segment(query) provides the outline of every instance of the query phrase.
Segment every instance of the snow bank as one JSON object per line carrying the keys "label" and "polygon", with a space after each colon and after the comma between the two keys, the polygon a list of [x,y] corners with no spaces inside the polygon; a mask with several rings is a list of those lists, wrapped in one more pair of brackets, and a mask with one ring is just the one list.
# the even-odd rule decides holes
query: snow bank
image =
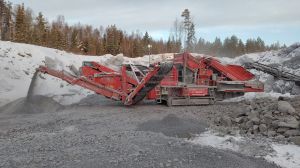
{"label": "snow bank", "polygon": [[[79,67],[84,59],[85,60],[103,61],[112,56],[107,55],[100,58],[98,57],[91,57],[79,56],[62,51],[57,50],[48,48],[31,45],[0,41],[0,62],[1,60],[0,69],[1,88],[0,95],[0,105],[3,105],[9,102],[17,99],[26,96],[31,80],[36,68],[40,65],[44,65],[46,58],[50,58],[56,62],[58,69],[62,69],[69,70],[68,66],[73,65]],[[52,97],[58,101],[64,103],[71,103],[79,99],[84,96],[90,92],[82,88],[76,87],[72,87],[66,85],[68,84],[60,80],[47,75],[43,75],[42,79],[38,81],[42,84],[39,89],[41,93],[47,96]],[[69,99],[64,99],[64,97],[69,97]]]}

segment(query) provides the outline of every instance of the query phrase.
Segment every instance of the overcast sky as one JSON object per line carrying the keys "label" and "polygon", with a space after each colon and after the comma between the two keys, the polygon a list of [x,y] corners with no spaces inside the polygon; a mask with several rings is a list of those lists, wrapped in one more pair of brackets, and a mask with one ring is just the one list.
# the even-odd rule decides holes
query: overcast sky
{"label": "overcast sky", "polygon": [[169,35],[172,24],[176,18],[181,19],[180,14],[185,8],[189,9],[196,25],[197,37],[202,37],[209,40],[213,40],[216,36],[222,38],[235,34],[243,39],[260,36],[268,43],[279,41],[282,43],[291,44],[300,40],[300,0],[9,0],[14,4],[24,3],[26,7],[30,7],[36,13],[41,12],[51,21],[55,19],[58,15],[64,15],[66,22],[73,24],[78,23],[89,24],[97,27],[115,24],[120,28],[129,32],[136,30],[144,31],[148,31],[151,36],[157,39],[161,38],[166,39]]}

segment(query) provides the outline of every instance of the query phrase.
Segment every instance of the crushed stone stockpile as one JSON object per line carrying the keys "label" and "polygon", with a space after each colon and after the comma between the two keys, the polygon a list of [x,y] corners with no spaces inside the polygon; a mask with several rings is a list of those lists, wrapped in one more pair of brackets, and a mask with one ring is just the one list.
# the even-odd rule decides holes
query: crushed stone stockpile
{"label": "crushed stone stockpile", "polygon": [[34,91],[35,93],[36,82],[38,78],[38,72],[35,72],[32,79],[27,95],[25,98],[20,98],[12,102],[7,104],[4,106],[0,108],[0,112],[7,114],[32,114],[48,112],[47,113],[55,112],[61,109],[62,109],[62,105],[61,105],[54,100],[52,98],[40,95],[35,95]]}
{"label": "crushed stone stockpile", "polygon": [[0,113],[7,114],[30,114],[45,113],[49,113],[59,111],[63,106],[58,103],[51,98],[43,96],[38,95],[27,98],[21,98],[9,103],[4,106],[0,108]]}
{"label": "crushed stone stockpile", "polygon": [[249,101],[244,102],[246,107],[245,110],[230,115],[220,116],[216,117],[215,124],[227,127],[237,127],[240,131],[241,134],[256,135],[260,135],[281,140],[286,140],[291,141],[300,146],[300,97],[292,98],[285,98],[281,97],[277,100],[274,100],[266,98],[256,99]]}

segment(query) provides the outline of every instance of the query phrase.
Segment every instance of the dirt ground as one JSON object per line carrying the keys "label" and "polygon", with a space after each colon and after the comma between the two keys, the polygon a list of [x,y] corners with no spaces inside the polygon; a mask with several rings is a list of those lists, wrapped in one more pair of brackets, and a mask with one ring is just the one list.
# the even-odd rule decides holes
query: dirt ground
{"label": "dirt ground", "polygon": [[[267,167],[277,167],[276,165],[269,163],[262,159],[251,157],[228,151],[193,144],[185,141],[192,136],[205,131],[214,120],[214,113],[226,113],[232,110],[243,110],[243,106],[234,103],[236,108],[233,109],[233,103],[221,103],[210,106],[172,107],[168,107],[149,102],[145,102],[132,107],[126,107],[120,103],[104,99],[97,96],[91,96],[77,105],[63,107],[51,112],[43,111],[40,113],[22,113],[17,104],[22,104],[22,100],[18,100],[18,102],[10,104],[11,108],[15,107],[19,112],[11,114],[8,110],[0,109],[0,167],[8,168],[15,167],[84,167],[88,168],[93,167],[131,167],[135,168],[146,167],[229,167],[251,168],[256,167],[266,168]],[[52,108],[48,104],[47,108]]]}

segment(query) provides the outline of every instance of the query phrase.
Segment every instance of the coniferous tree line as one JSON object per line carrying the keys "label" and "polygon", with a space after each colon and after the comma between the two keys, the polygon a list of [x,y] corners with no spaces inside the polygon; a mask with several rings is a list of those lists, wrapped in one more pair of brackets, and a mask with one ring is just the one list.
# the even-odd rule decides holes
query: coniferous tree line
{"label": "coniferous tree line", "polygon": [[256,38],[248,39],[244,42],[236,36],[232,35],[231,37],[227,37],[222,42],[220,38],[215,38],[214,42],[207,41],[203,38],[199,38],[198,42],[195,45],[193,49],[193,53],[194,52],[215,56],[235,57],[244,54],[256,52],[261,52],[269,50],[278,50],[278,49],[286,47],[285,45],[280,45],[279,41],[275,43],[270,45],[266,45],[265,43],[260,37]]}
{"label": "coniferous tree line", "polygon": [[245,43],[237,37],[233,36],[222,41],[218,37],[214,42],[210,42],[203,39],[196,40],[195,35],[195,25],[190,18],[190,14],[187,9],[181,14],[185,21],[180,21],[176,19],[169,37],[167,41],[162,40],[155,40],[146,32],[144,33],[137,31],[129,33],[120,29],[115,25],[111,25],[105,28],[103,27],[95,28],[89,25],[75,24],[77,25],[70,25],[66,23],[63,16],[58,16],[56,20],[49,22],[40,11],[36,17],[30,8],[25,8],[24,4],[13,6],[11,3],[4,0],[0,0],[0,40],[17,42],[38,45],[67,51],[75,53],[90,55],[99,55],[110,54],[115,55],[121,53],[130,57],[136,57],[145,55],[149,53],[148,45],[151,44],[151,54],[166,53],[178,53],[183,51],[183,47],[182,43],[183,37],[183,27],[185,22],[188,40],[186,42],[189,51],[219,56],[230,56],[232,57],[246,53],[256,52],[281,48],[278,42],[267,47],[262,39],[248,39]]}

